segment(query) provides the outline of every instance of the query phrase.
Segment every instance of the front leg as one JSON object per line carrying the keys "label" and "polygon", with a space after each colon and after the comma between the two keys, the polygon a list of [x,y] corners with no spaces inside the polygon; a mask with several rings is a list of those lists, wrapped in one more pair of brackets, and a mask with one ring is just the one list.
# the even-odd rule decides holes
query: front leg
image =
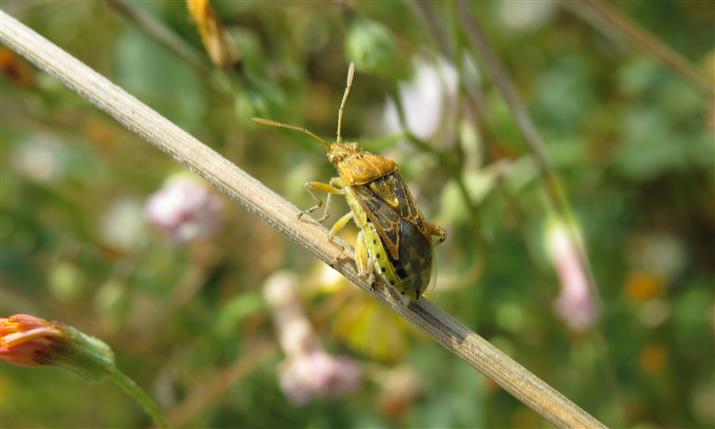
{"label": "front leg", "polygon": [[303,213],[299,214],[298,218],[301,218],[303,214],[309,214],[322,206],[323,202],[313,191],[318,191],[327,193],[327,196],[325,210],[323,216],[316,220],[321,223],[325,221],[330,215],[329,211],[332,195],[339,194],[344,194],[342,189],[339,185],[339,178],[332,178],[330,183],[316,182],[306,182],[304,186],[315,202],[316,204],[308,209]]}

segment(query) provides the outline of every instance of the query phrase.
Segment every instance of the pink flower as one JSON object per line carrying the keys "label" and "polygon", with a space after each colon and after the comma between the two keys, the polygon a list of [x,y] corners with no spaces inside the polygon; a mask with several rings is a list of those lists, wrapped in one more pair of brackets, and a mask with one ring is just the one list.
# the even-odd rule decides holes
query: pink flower
{"label": "pink flower", "polygon": [[334,356],[324,351],[319,339],[304,312],[296,288],[297,278],[289,272],[277,272],[265,282],[264,291],[277,331],[281,347],[286,356],[279,368],[279,383],[284,393],[293,403],[304,404],[316,399],[331,399],[350,393],[359,387],[362,376],[360,369],[354,361],[344,356]]}
{"label": "pink flower", "polygon": [[572,329],[576,331],[583,331],[589,328],[596,322],[598,315],[598,306],[589,285],[586,271],[581,262],[577,249],[571,239],[566,225],[555,222],[547,229],[547,249],[550,258],[555,267],[561,286],[561,291],[554,303],[554,309],[557,315]]}
{"label": "pink flower", "polygon": [[195,239],[209,237],[223,226],[222,212],[224,205],[224,201],[220,196],[213,192],[199,179],[184,175],[178,175],[171,178],[157,191],[149,199],[145,208],[146,215],[150,222],[158,226],[169,234],[174,243],[184,243]]}
{"label": "pink flower", "polygon": [[359,387],[361,379],[361,372],[359,367],[349,358],[342,356],[333,356],[320,349],[300,354],[287,358],[281,365],[279,369],[279,376],[281,388],[289,399],[296,404],[304,404],[316,398],[327,399],[339,397],[351,392]]}

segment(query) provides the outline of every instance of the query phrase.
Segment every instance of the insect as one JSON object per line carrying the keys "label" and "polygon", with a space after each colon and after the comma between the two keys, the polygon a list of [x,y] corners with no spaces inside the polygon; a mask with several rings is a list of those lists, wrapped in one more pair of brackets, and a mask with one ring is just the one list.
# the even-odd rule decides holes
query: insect
{"label": "insect", "polygon": [[342,141],[342,125],[344,108],[351,90],[355,66],[351,63],[349,67],[346,86],[338,113],[337,136],[335,143],[329,143],[307,129],[267,119],[253,118],[259,124],[299,131],[326,146],[328,160],[336,167],[339,175],[326,182],[306,182],[304,186],[316,203],[304,213],[309,214],[321,207],[323,202],[314,192],[325,192],[327,196],[323,215],[317,220],[322,223],[329,217],[331,198],[335,195],[344,195],[351,210],[339,219],[330,230],[328,238],[332,241],[347,224],[352,219],[360,230],[355,245],[355,260],[359,275],[373,285],[375,272],[399,293],[402,301],[406,303],[419,298],[430,283],[432,273],[433,247],[446,239],[446,230],[426,221],[399,173],[397,163],[381,156],[363,150],[358,143]]}

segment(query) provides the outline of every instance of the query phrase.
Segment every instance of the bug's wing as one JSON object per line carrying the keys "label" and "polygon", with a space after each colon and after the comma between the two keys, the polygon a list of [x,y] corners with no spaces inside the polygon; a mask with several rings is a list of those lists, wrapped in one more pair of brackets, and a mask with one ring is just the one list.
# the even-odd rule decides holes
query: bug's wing
{"label": "bug's wing", "polygon": [[401,217],[398,210],[399,202],[392,193],[387,192],[387,186],[383,186],[382,181],[386,178],[381,178],[376,181],[369,184],[354,186],[352,187],[360,205],[365,212],[368,218],[374,225],[382,241],[384,246],[394,260],[399,260],[400,228]]}
{"label": "bug's wing", "polygon": [[396,206],[401,218],[410,222],[415,225],[424,236],[430,241],[430,236],[426,234],[425,221],[413,197],[406,184],[397,171],[385,178],[393,197],[398,203]]}
{"label": "bug's wing", "polygon": [[399,174],[396,172],[388,177],[395,196],[399,202],[398,209],[401,217],[409,220],[419,227],[422,223],[422,217],[413,197],[406,184]]}
{"label": "bug's wing", "polygon": [[399,250],[401,238],[400,223],[405,220],[415,225],[420,232],[424,233],[424,221],[412,195],[398,172],[381,177],[367,184],[353,187],[360,203],[370,220],[375,226],[384,244],[394,259],[399,260]]}

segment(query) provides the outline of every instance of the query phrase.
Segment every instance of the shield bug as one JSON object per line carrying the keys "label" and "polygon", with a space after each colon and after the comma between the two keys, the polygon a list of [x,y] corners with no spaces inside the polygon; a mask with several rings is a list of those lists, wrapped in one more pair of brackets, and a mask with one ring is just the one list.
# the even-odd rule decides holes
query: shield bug
{"label": "shield bug", "polygon": [[335,143],[329,143],[307,129],[267,119],[253,118],[259,124],[289,129],[304,133],[326,147],[328,160],[336,167],[339,174],[327,183],[319,182],[307,182],[304,186],[316,203],[304,213],[312,213],[324,203],[314,192],[325,192],[327,196],[324,213],[317,221],[322,222],[328,218],[332,195],[344,195],[351,210],[339,219],[330,230],[329,237],[331,241],[352,219],[360,230],[355,245],[355,260],[359,273],[372,284],[375,272],[397,291],[404,303],[419,298],[429,285],[432,273],[433,247],[446,239],[446,230],[425,220],[401,176],[396,162],[363,150],[356,142],[343,142],[342,131],[343,110],[351,90],[355,66],[351,63],[348,72],[346,87],[338,113],[337,136]]}

